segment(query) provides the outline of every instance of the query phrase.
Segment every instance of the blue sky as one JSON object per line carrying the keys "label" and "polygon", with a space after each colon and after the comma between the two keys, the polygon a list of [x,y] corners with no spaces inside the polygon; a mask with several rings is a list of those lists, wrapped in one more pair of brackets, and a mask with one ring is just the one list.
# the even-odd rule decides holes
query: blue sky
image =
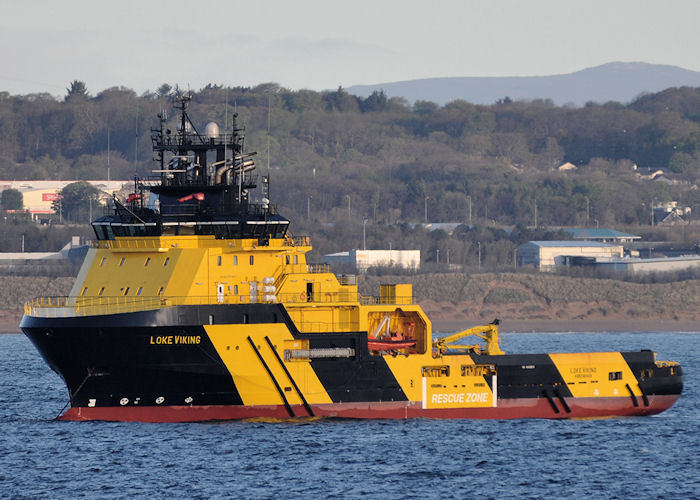
{"label": "blue sky", "polygon": [[0,90],[16,94],[46,92],[59,96],[73,79],[84,80],[92,94],[113,86],[125,86],[141,93],[167,83],[197,90],[208,83],[249,86],[272,81],[293,89],[306,88],[319,90],[363,84],[448,76],[521,76],[563,74],[613,61],[671,64],[700,72],[700,2],[693,0],[646,1],[640,0],[591,0],[587,1],[517,0],[352,1],[213,0],[167,1],[120,0],[112,2],[73,0],[56,1],[36,0],[29,2],[5,2],[0,19],[0,39],[3,48],[0,69]]}

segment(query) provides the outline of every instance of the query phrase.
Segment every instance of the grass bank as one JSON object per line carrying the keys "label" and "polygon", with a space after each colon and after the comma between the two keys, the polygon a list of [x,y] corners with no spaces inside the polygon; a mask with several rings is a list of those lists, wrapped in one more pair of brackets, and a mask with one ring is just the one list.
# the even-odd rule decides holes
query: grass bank
{"label": "grass bank", "polygon": [[[700,331],[700,280],[696,279],[666,283],[637,283],[606,279],[578,278],[544,274],[494,273],[471,274],[455,273],[434,273],[409,276],[366,276],[361,278],[360,287],[362,294],[377,295],[380,283],[412,283],[416,298],[432,320],[436,329],[452,330],[499,318],[503,321],[505,330],[570,330],[574,331],[627,330],[687,330]],[[25,302],[37,296],[68,295],[73,282],[72,277],[3,276],[0,291],[0,331],[17,331]]]}

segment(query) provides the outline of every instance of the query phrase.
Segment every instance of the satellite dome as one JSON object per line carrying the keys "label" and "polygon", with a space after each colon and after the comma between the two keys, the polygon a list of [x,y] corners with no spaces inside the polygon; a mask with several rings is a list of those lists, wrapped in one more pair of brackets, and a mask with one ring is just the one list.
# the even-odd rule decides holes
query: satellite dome
{"label": "satellite dome", "polygon": [[210,122],[206,124],[204,131],[204,135],[210,137],[217,137],[220,133],[218,124],[214,122]]}

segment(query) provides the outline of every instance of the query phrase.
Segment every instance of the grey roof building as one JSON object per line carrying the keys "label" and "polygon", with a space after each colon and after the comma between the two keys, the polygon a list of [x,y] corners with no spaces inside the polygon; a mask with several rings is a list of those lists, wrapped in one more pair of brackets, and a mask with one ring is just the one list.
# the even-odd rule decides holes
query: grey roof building
{"label": "grey roof building", "polygon": [[594,262],[619,258],[623,256],[624,249],[622,245],[615,245],[592,241],[531,241],[521,245],[517,249],[517,262],[519,267],[526,266],[532,266],[541,271],[550,271],[559,266],[569,265],[573,259],[590,259]]}
{"label": "grey roof building", "polygon": [[632,242],[636,240],[640,240],[641,236],[634,235],[607,228],[565,228],[562,230],[571,235],[574,240],[579,240],[594,241],[612,243],[623,243]]}

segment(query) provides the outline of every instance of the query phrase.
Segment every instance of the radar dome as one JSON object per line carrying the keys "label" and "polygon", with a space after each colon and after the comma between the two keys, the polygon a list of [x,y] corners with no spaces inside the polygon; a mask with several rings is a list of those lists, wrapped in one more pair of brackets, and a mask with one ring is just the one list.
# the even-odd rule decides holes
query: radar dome
{"label": "radar dome", "polygon": [[204,131],[204,135],[210,137],[217,137],[220,133],[218,124],[214,122],[210,122],[206,124]]}

